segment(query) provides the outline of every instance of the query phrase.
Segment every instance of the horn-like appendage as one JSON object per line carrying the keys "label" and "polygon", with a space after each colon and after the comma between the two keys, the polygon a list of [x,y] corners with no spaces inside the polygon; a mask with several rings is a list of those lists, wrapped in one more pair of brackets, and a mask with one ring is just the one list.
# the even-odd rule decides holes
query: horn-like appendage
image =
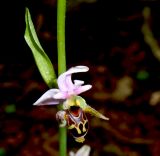
{"label": "horn-like appendage", "polygon": [[87,104],[83,110],[85,112],[97,117],[105,120],[109,120],[110,119],[106,117],[102,114],[90,106],[88,105]]}

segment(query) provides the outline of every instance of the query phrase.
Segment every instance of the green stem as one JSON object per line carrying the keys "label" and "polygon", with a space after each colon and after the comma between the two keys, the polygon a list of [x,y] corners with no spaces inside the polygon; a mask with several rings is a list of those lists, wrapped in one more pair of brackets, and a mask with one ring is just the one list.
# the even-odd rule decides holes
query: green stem
{"label": "green stem", "polygon": [[[66,63],[65,46],[65,21],[66,5],[66,0],[58,0],[57,3],[57,40],[58,56],[58,73],[59,75],[64,72],[66,71]],[[66,156],[67,154],[67,131],[65,127],[61,128],[60,126],[59,131],[59,156]],[[61,109],[60,107],[59,109]]]}
{"label": "green stem", "polygon": [[57,3],[58,3],[57,10],[57,38],[58,54],[58,74],[60,74],[66,71],[66,62],[65,47],[65,20],[66,4],[66,0],[58,0]]}

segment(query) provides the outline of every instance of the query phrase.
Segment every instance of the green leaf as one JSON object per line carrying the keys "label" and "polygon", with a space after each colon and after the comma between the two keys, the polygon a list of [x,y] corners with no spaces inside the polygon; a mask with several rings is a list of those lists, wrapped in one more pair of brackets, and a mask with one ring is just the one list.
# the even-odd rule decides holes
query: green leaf
{"label": "green leaf", "polygon": [[26,28],[24,37],[27,43],[31,50],[35,60],[37,66],[46,84],[51,88],[54,86],[56,86],[56,75],[52,64],[49,58],[43,49],[39,41],[33,24],[30,13],[28,8],[26,8],[25,16]]}

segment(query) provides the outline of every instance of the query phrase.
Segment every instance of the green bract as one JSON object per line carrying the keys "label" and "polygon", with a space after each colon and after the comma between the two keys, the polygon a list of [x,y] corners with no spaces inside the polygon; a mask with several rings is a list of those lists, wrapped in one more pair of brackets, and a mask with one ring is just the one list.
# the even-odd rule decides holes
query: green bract
{"label": "green bract", "polygon": [[46,84],[51,88],[56,85],[56,75],[52,64],[49,58],[43,49],[39,41],[33,24],[30,13],[28,8],[26,8],[25,16],[26,28],[24,37],[27,43],[31,50],[33,55],[38,68]]}

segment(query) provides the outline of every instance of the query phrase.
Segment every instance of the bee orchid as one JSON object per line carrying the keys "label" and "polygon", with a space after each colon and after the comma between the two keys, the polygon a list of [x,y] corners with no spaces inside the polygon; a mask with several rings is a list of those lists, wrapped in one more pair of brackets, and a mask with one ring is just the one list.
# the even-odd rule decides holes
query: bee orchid
{"label": "bee orchid", "polygon": [[62,110],[58,111],[56,115],[56,119],[60,122],[59,126],[62,127],[67,126],[75,140],[76,141],[81,143],[85,141],[85,138],[84,138],[88,131],[89,126],[88,125],[88,121],[87,117],[84,113],[88,113],[97,117],[105,120],[109,120],[110,119],[106,117],[87,104],[85,100],[80,96],[78,96],[79,94],[84,92],[90,89],[92,86],[88,84],[89,85],[83,85],[85,81],[78,80],[74,80],[72,83],[72,74],[82,72],[86,72],[90,69],[89,68],[85,66],[77,66],[71,68],[67,71],[63,73],[59,76],[57,81],[58,85],[58,89],[50,89],[41,96],[41,97],[33,104],[38,106],[41,105],[55,105],[62,104]]}

